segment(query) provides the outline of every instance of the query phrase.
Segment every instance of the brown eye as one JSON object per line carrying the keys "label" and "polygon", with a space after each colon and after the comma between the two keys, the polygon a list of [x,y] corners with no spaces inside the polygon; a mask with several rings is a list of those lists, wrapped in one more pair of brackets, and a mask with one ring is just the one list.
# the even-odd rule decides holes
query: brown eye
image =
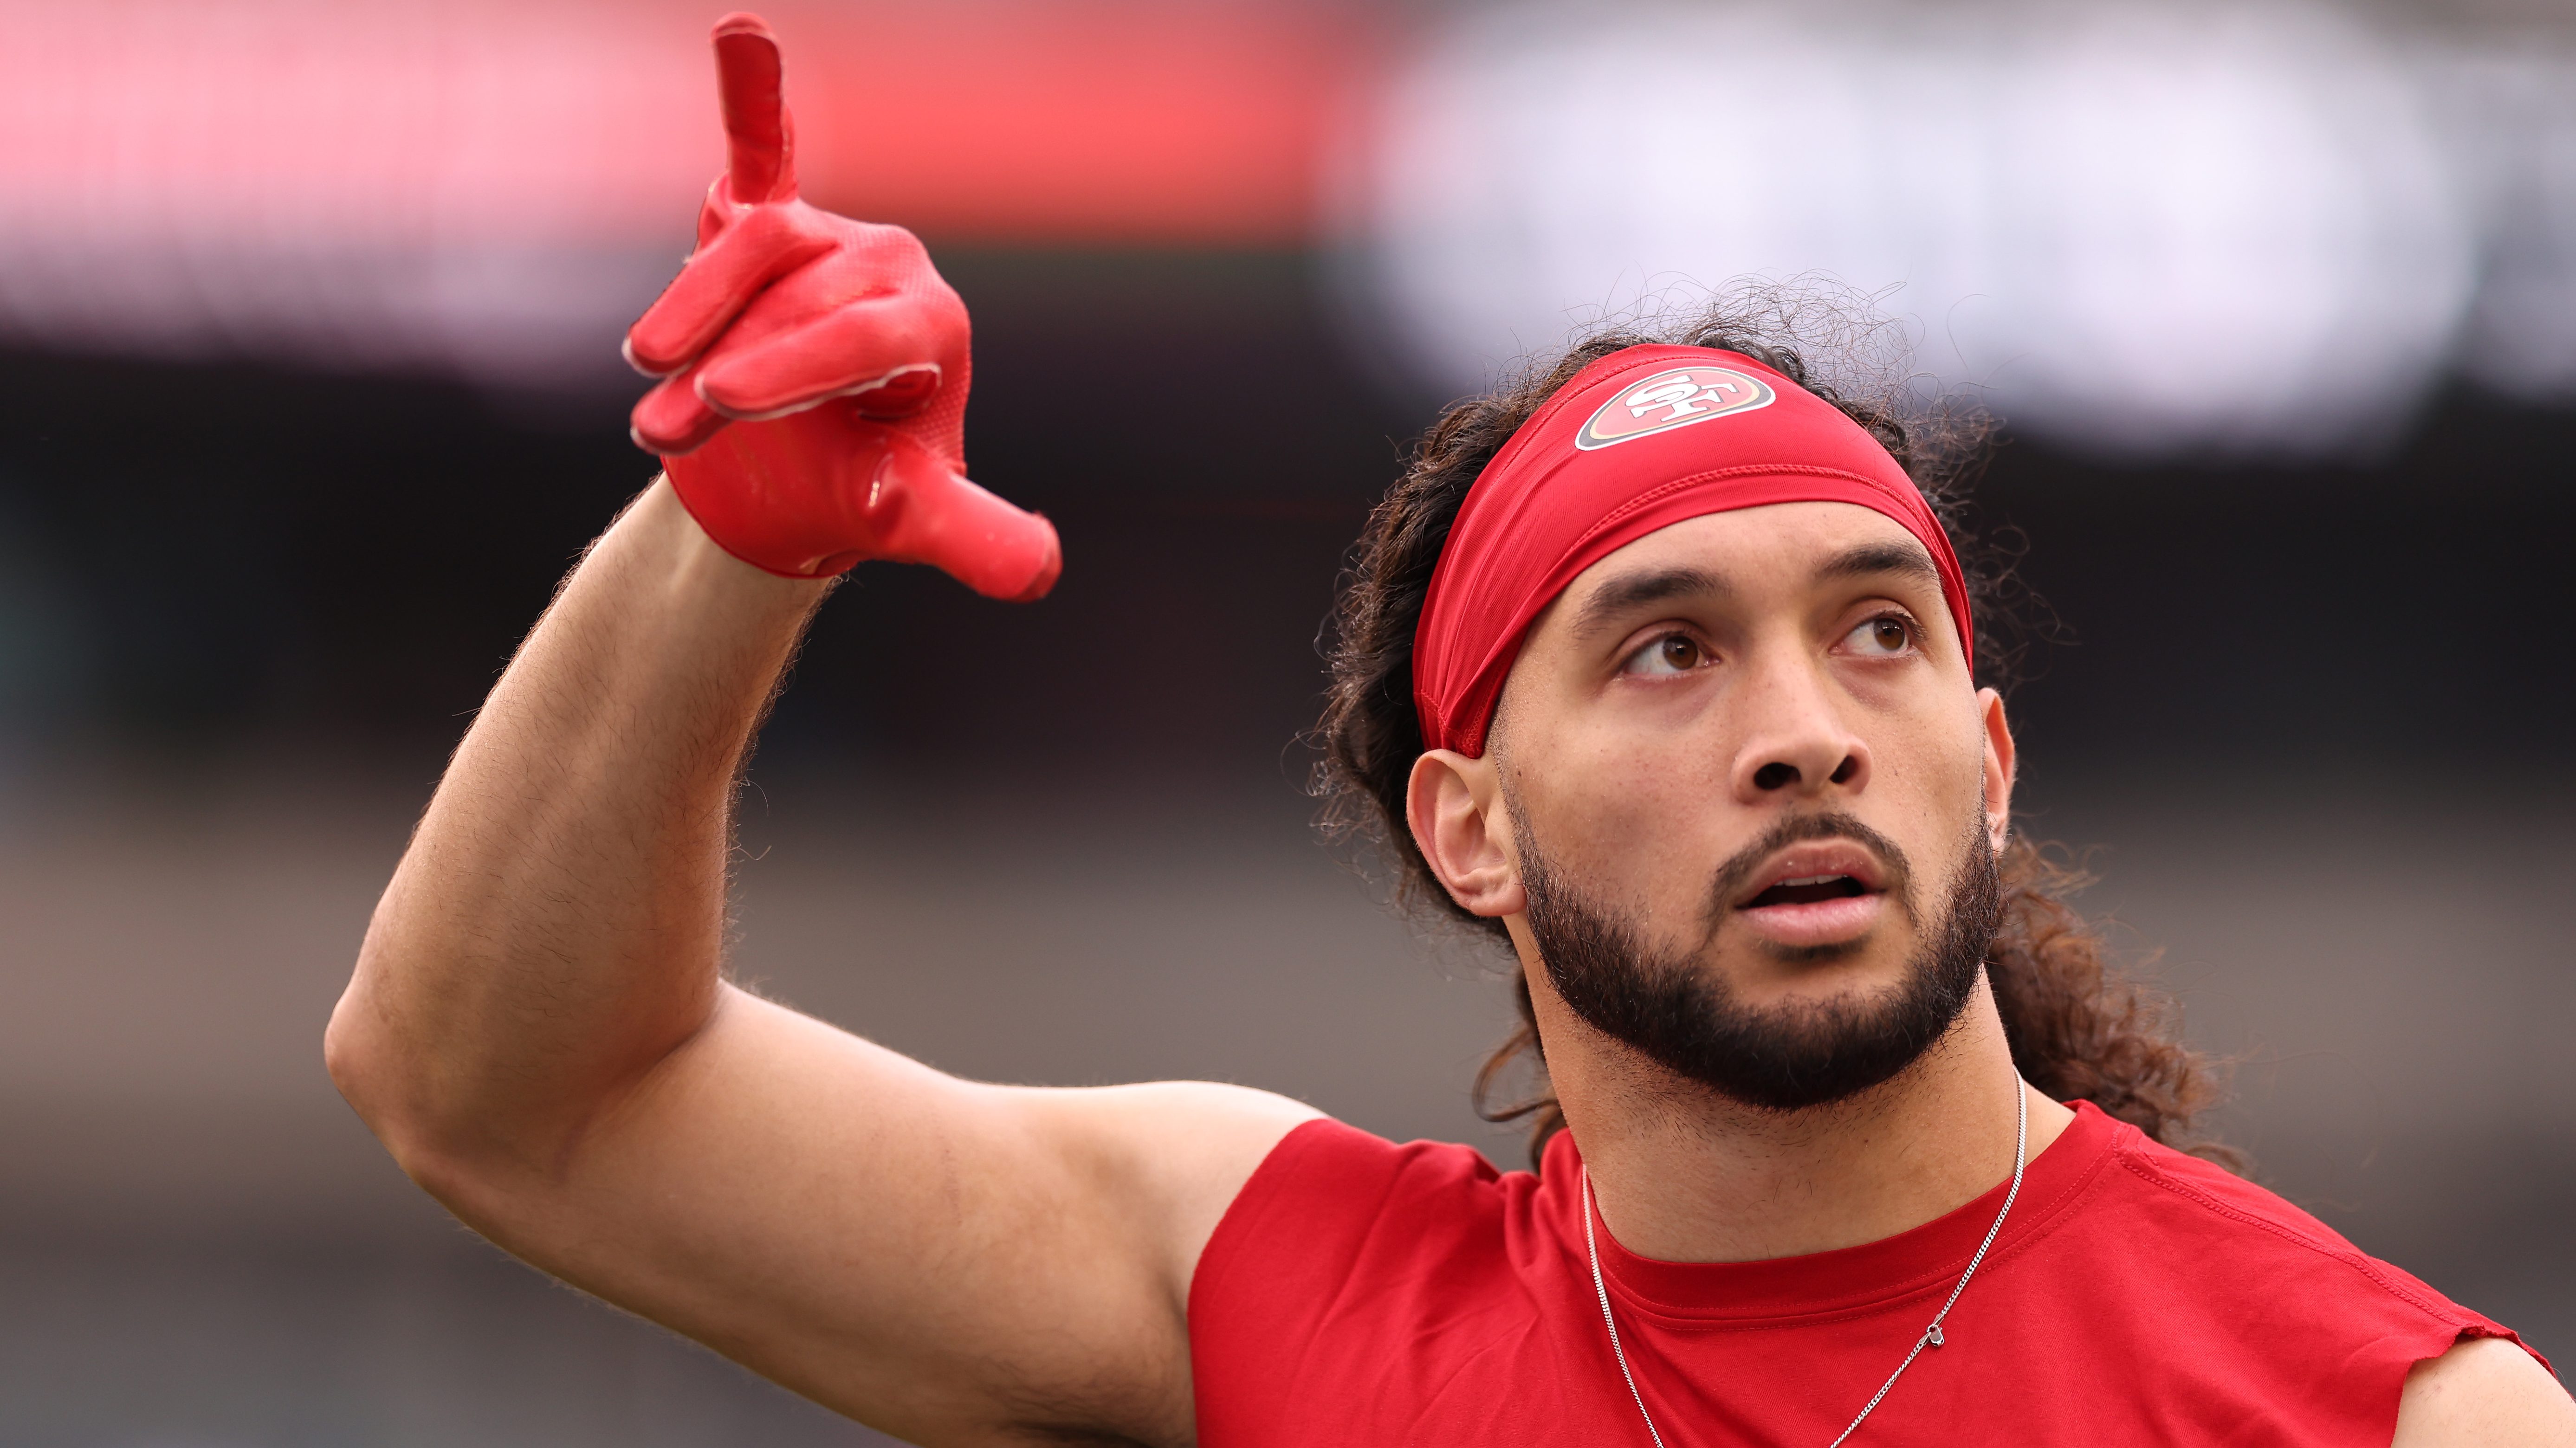
{"label": "brown eye", "polygon": [[1690,671],[1706,665],[1707,657],[1704,648],[1688,635],[1672,634],[1654,640],[1638,648],[1622,665],[1623,672],[1633,675],[1661,676]]}
{"label": "brown eye", "polygon": [[1883,615],[1858,625],[1846,638],[1846,647],[1865,657],[1886,657],[1906,653],[1912,644],[1912,635],[1904,620],[1890,615]]}

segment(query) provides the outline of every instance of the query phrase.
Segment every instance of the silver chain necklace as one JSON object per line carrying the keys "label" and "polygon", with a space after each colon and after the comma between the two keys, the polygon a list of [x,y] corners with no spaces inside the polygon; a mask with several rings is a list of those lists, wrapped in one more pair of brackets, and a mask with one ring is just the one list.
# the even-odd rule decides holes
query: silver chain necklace
{"label": "silver chain necklace", "polygon": [[[1899,1379],[1925,1349],[1944,1346],[1943,1323],[1996,1240],[2022,1186],[2027,1159],[2027,1089],[2016,1073],[2017,1133],[2015,1166],[2005,1203],[1943,1305],[1905,1357],[1856,1416],[1827,1448],[1840,1448],[1882,1402]],[[1655,1448],[1667,1448],[1640,1392],[1622,1346],[1600,1262],[1594,1225],[1597,1209],[1586,1166],[1581,1176],[1586,1244],[1599,1304],[1617,1363]]]}

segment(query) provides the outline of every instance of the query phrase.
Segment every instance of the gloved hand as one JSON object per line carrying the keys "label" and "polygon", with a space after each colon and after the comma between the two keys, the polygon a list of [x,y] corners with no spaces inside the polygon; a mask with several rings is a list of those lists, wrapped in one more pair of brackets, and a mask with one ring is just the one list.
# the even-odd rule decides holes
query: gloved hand
{"label": "gloved hand", "polygon": [[914,236],[900,227],[853,222],[799,201],[778,46],[762,19],[737,12],[713,30],[729,159],[701,209],[696,250],[667,290],[627,334],[629,363],[662,381],[634,407],[631,430],[638,445],[661,454],[677,495],[709,536],[734,556],[781,575],[823,578],[870,558],[936,564],[982,594],[1020,601],[1043,596],[1061,571],[1058,538],[1047,520],[1006,503],[963,476],[962,425],[970,383],[968,315]]}

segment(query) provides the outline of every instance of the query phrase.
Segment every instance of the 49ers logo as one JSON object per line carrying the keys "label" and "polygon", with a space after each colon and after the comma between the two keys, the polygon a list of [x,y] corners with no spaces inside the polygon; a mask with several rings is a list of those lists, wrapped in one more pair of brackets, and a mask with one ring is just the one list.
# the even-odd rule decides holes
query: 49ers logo
{"label": "49ers logo", "polygon": [[1578,449],[1592,450],[1722,416],[1766,407],[1776,399],[1772,387],[1755,377],[1723,367],[1695,366],[1659,372],[1627,387],[1600,408],[1587,422],[1576,439]]}

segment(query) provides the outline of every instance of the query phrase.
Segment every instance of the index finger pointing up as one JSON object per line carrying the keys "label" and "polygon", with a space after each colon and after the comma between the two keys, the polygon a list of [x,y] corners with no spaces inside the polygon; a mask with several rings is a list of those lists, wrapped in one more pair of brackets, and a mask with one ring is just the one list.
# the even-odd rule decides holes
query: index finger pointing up
{"label": "index finger pointing up", "polygon": [[748,204],[791,199],[796,195],[792,125],[782,95],[783,64],[775,37],[760,16],[738,11],[717,22],[712,35],[718,66],[722,115],[728,142],[728,190],[734,203]]}

